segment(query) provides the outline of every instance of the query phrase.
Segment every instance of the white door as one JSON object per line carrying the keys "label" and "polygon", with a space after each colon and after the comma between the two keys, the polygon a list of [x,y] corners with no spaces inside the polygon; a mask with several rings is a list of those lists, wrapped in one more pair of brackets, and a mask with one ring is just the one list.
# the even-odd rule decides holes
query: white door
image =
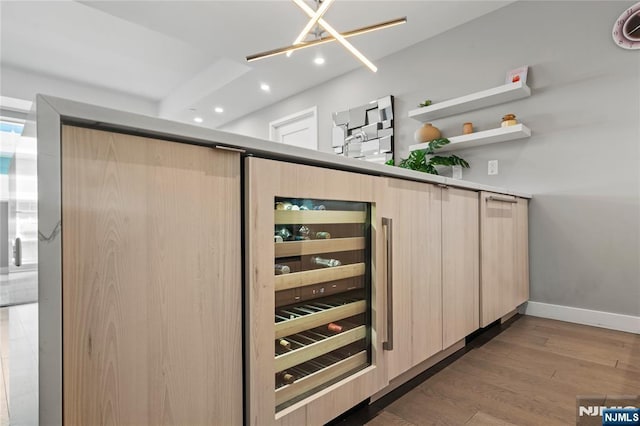
{"label": "white door", "polygon": [[318,127],[317,118],[317,107],[313,107],[274,121],[270,123],[270,140],[309,149],[318,150],[318,138],[317,131]]}

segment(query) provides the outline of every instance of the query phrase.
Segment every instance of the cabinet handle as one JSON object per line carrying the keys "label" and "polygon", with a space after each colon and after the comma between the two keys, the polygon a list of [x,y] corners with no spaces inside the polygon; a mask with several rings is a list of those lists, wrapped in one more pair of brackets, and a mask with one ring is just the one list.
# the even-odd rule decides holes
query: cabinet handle
{"label": "cabinet handle", "polygon": [[19,268],[22,264],[22,248],[21,239],[22,238],[19,237],[15,238],[14,247],[14,265]]}
{"label": "cabinet handle", "polygon": [[486,198],[486,201],[496,201],[510,203],[517,203],[517,199],[513,198],[504,198],[492,195]]}
{"label": "cabinet handle", "polygon": [[245,149],[232,147],[225,146],[219,145],[215,145],[214,148],[217,149],[233,152],[241,153],[245,153],[246,151]]}
{"label": "cabinet handle", "polygon": [[383,350],[389,351],[393,351],[393,245],[393,232],[392,219],[382,217],[382,226],[387,228],[386,237],[386,248],[387,256],[386,260],[387,264],[387,275],[386,279],[387,291],[387,322],[386,326],[387,330],[387,340],[383,344]]}

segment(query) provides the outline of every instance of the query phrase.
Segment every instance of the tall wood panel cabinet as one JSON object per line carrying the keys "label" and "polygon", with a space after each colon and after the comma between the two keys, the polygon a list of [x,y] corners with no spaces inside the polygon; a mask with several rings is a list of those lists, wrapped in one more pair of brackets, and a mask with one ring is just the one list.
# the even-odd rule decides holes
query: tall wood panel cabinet
{"label": "tall wood panel cabinet", "polygon": [[443,350],[451,346],[479,328],[479,283],[480,243],[478,194],[473,191],[449,187],[442,187],[442,272]]}
{"label": "tall wood panel cabinet", "polygon": [[525,302],[529,296],[528,257],[528,218],[527,213],[528,201],[517,197],[485,192],[480,192],[481,287],[481,296],[480,325],[484,327],[512,311],[519,305]]}
{"label": "tall wood panel cabinet", "polygon": [[240,232],[240,160],[238,154],[202,147],[96,130],[65,126],[62,130],[62,234],[63,418],[66,425],[141,424],[167,425],[175,424],[242,425],[241,271]]}
{"label": "tall wood panel cabinet", "polygon": [[392,311],[390,326],[393,338],[393,345],[385,353],[389,378],[393,379],[438,352],[442,349],[442,250],[441,189],[435,185],[398,179],[385,178],[385,196],[382,216],[391,219],[392,263],[391,277]]}
{"label": "tall wood panel cabinet", "polygon": [[256,158],[246,158],[245,163],[246,238],[245,251],[246,396],[247,404],[246,423],[250,425],[321,425],[368,398],[387,384],[382,353],[383,340],[387,338],[385,323],[385,237],[380,209],[381,191],[377,190],[381,178],[358,174]]}

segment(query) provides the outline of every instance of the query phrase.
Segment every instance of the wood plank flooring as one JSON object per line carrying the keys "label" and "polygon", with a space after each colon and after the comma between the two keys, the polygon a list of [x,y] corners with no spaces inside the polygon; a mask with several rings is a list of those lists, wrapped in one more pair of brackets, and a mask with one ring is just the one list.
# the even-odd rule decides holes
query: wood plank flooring
{"label": "wood plank flooring", "polygon": [[527,316],[516,318],[489,341],[469,345],[466,353],[385,407],[379,407],[377,413],[367,406],[369,422],[363,421],[363,413],[355,413],[337,424],[366,424],[371,426],[394,425],[416,426],[423,425],[562,425],[575,424],[576,395],[640,395],[640,335]]}

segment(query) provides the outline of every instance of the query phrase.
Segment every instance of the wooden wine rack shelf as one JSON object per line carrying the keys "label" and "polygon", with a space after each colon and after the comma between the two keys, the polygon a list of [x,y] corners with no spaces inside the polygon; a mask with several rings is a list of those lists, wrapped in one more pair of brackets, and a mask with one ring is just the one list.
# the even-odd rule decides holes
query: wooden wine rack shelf
{"label": "wooden wine rack shelf", "polygon": [[275,291],[280,291],[322,283],[349,278],[361,276],[365,274],[365,263],[357,263],[342,266],[322,269],[311,270],[287,274],[279,275],[275,277]]}
{"label": "wooden wine rack shelf", "polygon": [[362,325],[352,329],[305,346],[301,348],[275,357],[275,371],[282,371],[320,356],[362,339],[366,338],[366,326]]}
{"label": "wooden wine rack shelf", "polygon": [[292,224],[341,224],[366,223],[366,212],[362,211],[341,211],[319,210],[275,210],[275,225]]}
{"label": "wooden wine rack shelf", "polygon": [[331,365],[323,369],[297,380],[291,384],[280,388],[276,390],[276,405],[279,405],[289,400],[301,395],[338,377],[367,363],[367,355],[366,350]]}
{"label": "wooden wine rack shelf", "polygon": [[275,247],[275,258],[315,254],[360,250],[364,249],[366,243],[364,237],[352,237],[350,238],[343,238],[316,240],[292,241],[288,242],[274,243]]}
{"label": "wooden wine rack shelf", "polygon": [[286,321],[279,322],[275,324],[275,339],[288,336],[326,324],[330,322],[348,318],[355,315],[366,312],[366,301],[361,300],[355,302],[322,311]]}

